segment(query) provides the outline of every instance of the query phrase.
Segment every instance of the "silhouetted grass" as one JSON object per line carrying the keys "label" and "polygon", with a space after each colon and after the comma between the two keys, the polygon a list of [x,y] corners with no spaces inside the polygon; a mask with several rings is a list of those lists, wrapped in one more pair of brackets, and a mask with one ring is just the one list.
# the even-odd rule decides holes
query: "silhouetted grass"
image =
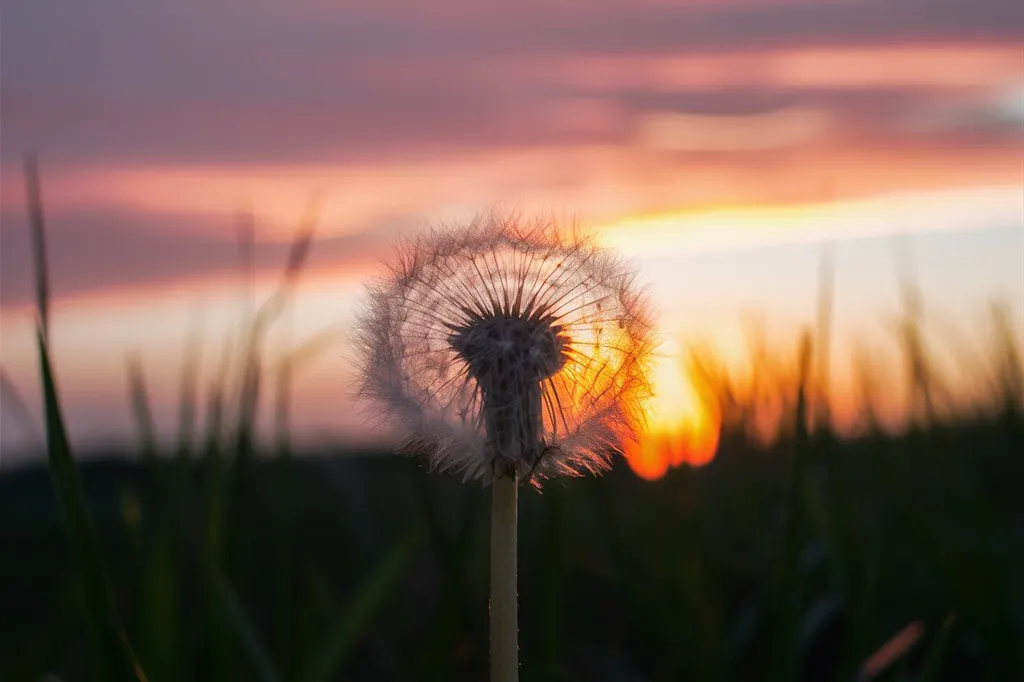
{"label": "silhouetted grass", "polygon": [[[523,668],[557,679],[763,679],[777,664],[778,624],[786,623],[796,679],[852,679],[862,662],[909,622],[922,621],[923,638],[900,665],[921,673],[950,613],[956,617],[934,679],[1010,679],[1019,666],[1021,591],[1012,571],[1023,563],[1017,491],[989,490],[974,461],[978,442],[1006,476],[1022,477],[1018,449],[1024,432],[1019,422],[1012,427],[980,422],[903,438],[884,437],[811,446],[805,519],[788,576],[774,567],[787,565],[789,491],[785,450],[766,451],[730,444],[703,470],[679,469],[652,485],[619,468],[604,478],[573,480],[524,499],[522,518]],[[244,549],[228,544],[224,578],[234,584],[231,564],[247,560],[251,583],[237,583],[237,599],[283,679],[300,679],[325,633],[343,630],[342,619],[406,528],[425,519],[414,482],[422,482],[435,502],[438,528],[458,557],[455,570],[441,562],[434,541],[413,554],[376,619],[363,619],[349,657],[331,679],[419,679],[477,679],[486,664],[486,610],[469,608],[485,595],[485,492],[445,475],[428,475],[415,461],[379,454],[346,453],[337,459],[318,454],[288,462],[298,496],[289,531],[293,567],[291,625],[295,663],[285,666],[270,646],[280,625],[278,534],[252,532],[273,527],[276,512],[265,502],[276,494],[282,463],[257,459],[249,483],[257,493],[241,503],[221,532],[230,539],[240,525],[257,539]],[[36,471],[27,470],[0,477],[4,546],[21,548],[16,562],[5,562],[3,660],[6,665],[65,630],[67,598],[56,597],[71,571],[54,542],[56,519]],[[178,513],[174,555],[184,567],[177,660],[192,663],[178,679],[246,679],[256,674],[243,642],[225,614],[226,653],[219,673],[210,668],[211,623],[198,617],[203,608],[221,608],[196,591],[210,558],[202,546],[204,464],[189,464],[188,487]],[[144,521],[158,497],[138,465],[103,459],[85,468],[85,481],[120,602],[131,615],[128,633],[142,633],[138,610],[155,581],[139,571],[140,559],[127,541],[129,523],[118,504],[125,490],[137,497]],[[83,680],[82,669],[65,657],[84,641],[77,625],[61,651],[41,666]],[[834,493],[843,502],[843,533],[827,502]],[[551,618],[562,622],[559,649],[551,650]],[[550,587],[552,560],[560,562],[561,589]],[[550,499],[557,496],[563,518],[551,524]]]}
{"label": "silhouetted grass", "polygon": [[[896,326],[918,427],[904,434],[885,433],[873,418],[868,390],[865,427],[857,438],[840,438],[830,425],[828,379],[832,261],[825,260],[816,330],[802,335],[794,353],[769,350],[755,323],[749,327],[753,374],[736,376],[705,349],[693,348],[687,366],[724,420],[720,454],[703,469],[677,468],[655,483],[639,480],[620,464],[606,477],[551,481],[541,494],[523,494],[520,513],[522,667],[524,680],[1020,680],[1024,634],[1024,412],[1019,341],[1006,308],[992,307],[992,337],[984,355],[966,360],[985,388],[973,401],[957,403],[944,394],[929,355],[919,294],[905,275],[903,316]],[[241,330],[219,350],[205,392],[200,373],[201,333],[191,329],[184,354],[177,439],[164,447],[153,430],[141,360],[128,364],[131,402],[141,435],[138,452],[111,452],[78,468],[70,453],[47,347],[45,253],[37,253],[42,378],[49,463],[0,475],[0,658],[0,680],[105,679],[196,680],[480,680],[487,668],[486,575],[488,492],[390,453],[346,450],[291,453],[289,392],[301,365],[334,342],[333,328],[268,364],[265,335],[286,309],[310,249],[316,202],[298,230],[279,289],[260,306],[246,292]],[[260,443],[256,421],[264,367],[274,386],[273,442]],[[27,165],[34,243],[45,246],[35,163]],[[240,228],[241,279],[251,281],[251,226]],[[883,388],[892,382],[867,368],[862,383]],[[195,416],[206,409],[202,434]]]}
{"label": "silhouetted grass", "polygon": [[102,554],[67,437],[49,352],[49,290],[45,245],[45,230],[36,158],[29,154],[24,161],[37,286],[37,343],[43,395],[47,457],[53,487],[60,505],[75,564],[89,640],[92,674],[97,678],[111,680],[146,679],[136,659],[123,627],[110,587]]}

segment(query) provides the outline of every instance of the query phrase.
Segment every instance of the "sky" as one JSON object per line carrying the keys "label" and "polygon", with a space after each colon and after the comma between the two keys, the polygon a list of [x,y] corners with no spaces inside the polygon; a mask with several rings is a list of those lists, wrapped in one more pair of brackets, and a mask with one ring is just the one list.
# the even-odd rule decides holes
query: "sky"
{"label": "sky", "polygon": [[[27,149],[40,155],[52,274],[55,356],[73,438],[83,443],[134,436],[126,397],[125,354],[141,359],[161,434],[174,434],[181,366],[190,334],[202,339],[202,385],[212,383],[225,340],[238,328],[246,296],[237,279],[239,216],[253,216],[257,298],[272,290],[294,229],[315,196],[323,200],[316,243],[289,320],[271,335],[272,355],[323,337],[318,356],[303,366],[295,390],[296,431],[305,439],[367,435],[353,398],[346,333],[362,285],[397,238],[439,221],[458,220],[494,205],[563,216],[635,260],[659,310],[664,347],[658,360],[662,421],[687,418],[687,381],[676,370],[689,343],[708,342],[726,358],[740,363],[751,313],[761,316],[774,342],[788,349],[815,314],[822,241],[836,244],[835,362],[865,343],[880,357],[894,350],[886,321],[899,313],[896,254],[905,250],[943,338],[949,325],[979,336],[990,297],[1006,300],[1018,331],[1024,323],[1024,7],[1013,0],[762,1],[434,2],[185,2],[134,3],[105,0],[71,6],[51,0],[4,0],[0,45],[0,364],[38,422],[37,364],[32,343],[32,284],[21,163]],[[36,438],[7,393],[0,411],[0,445],[7,463]]]}

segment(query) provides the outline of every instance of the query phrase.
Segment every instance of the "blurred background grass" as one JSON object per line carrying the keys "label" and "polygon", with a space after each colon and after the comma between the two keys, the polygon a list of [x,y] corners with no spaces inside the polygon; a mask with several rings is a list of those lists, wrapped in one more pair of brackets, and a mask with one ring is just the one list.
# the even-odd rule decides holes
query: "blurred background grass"
{"label": "blurred background grass", "polygon": [[[522,496],[520,536],[521,660],[524,680],[1007,680],[1024,676],[1024,502],[1024,388],[1017,337],[1006,309],[992,306],[993,340],[983,355],[962,358],[988,390],[965,406],[944,393],[919,322],[920,295],[908,277],[903,282],[904,317],[895,325],[911,387],[910,429],[895,435],[879,428],[871,396],[893,384],[864,365],[863,431],[843,439],[829,427],[824,382],[814,381],[815,360],[828,350],[829,297],[824,294],[819,322],[788,349],[768,349],[751,339],[753,374],[741,381],[707,352],[693,351],[683,371],[695,372],[723,422],[717,457],[703,468],[680,467],[653,483],[636,478],[620,461],[606,477],[554,481]],[[226,348],[213,386],[199,387],[191,347],[182,368],[179,435],[172,445],[155,439],[143,364],[130,356],[125,371],[139,437],[137,450],[103,452],[77,467],[64,430],[57,379],[47,353],[48,301],[43,213],[33,161],[26,167],[37,268],[39,336],[48,463],[0,473],[0,679],[297,680],[476,680],[485,678],[487,655],[487,491],[393,453],[345,448],[293,453],[289,437],[291,361],[277,364],[269,377],[262,356],[263,338],[286,309],[312,242],[311,218],[299,229],[278,291],[248,315],[247,331]],[[274,383],[271,430],[256,428],[267,383]],[[239,243],[244,278],[251,234],[242,224]],[[5,380],[5,404],[18,404],[17,390]],[[764,434],[765,412],[779,428]]]}

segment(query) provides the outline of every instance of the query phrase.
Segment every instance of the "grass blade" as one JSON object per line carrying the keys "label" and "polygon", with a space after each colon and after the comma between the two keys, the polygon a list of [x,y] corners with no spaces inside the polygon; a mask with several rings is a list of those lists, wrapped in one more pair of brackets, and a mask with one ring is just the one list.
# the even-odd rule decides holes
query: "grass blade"
{"label": "grass blade", "polygon": [[772,679],[781,681],[795,679],[798,670],[797,649],[800,607],[804,590],[803,579],[798,569],[800,552],[804,542],[808,524],[806,492],[809,449],[809,425],[808,400],[810,396],[809,377],[813,346],[810,332],[805,332],[802,337],[798,356],[799,380],[797,391],[791,465],[787,505],[787,517],[782,556],[778,574],[775,598],[777,621],[774,634],[776,655]]}
{"label": "grass blade", "polygon": [[202,474],[204,493],[202,560],[203,568],[203,584],[202,616],[204,623],[204,653],[212,679],[226,679],[230,668],[230,642],[224,615],[215,603],[218,592],[216,576],[223,564],[224,544],[224,520],[227,505],[222,443],[224,401],[225,361],[221,366],[221,377],[211,386],[206,408],[205,439],[203,447],[203,461]]}
{"label": "grass blade", "polygon": [[126,361],[130,401],[137,430],[141,455],[144,462],[151,462],[155,460],[157,452],[155,429],[146,386],[144,372],[140,358],[134,354],[128,356]]}
{"label": "grass blade", "polygon": [[49,338],[49,283],[43,209],[37,159],[34,153],[25,154],[24,165],[27,207],[31,232],[35,273],[35,277],[39,322],[44,336]]}
{"label": "grass blade", "polygon": [[182,622],[181,603],[181,592],[178,587],[179,571],[175,554],[165,528],[159,528],[156,537],[147,543],[146,562],[141,578],[143,586],[139,595],[139,623],[137,632],[138,656],[150,672],[151,682],[169,682],[180,679],[181,650],[180,637]]}
{"label": "grass blade", "polygon": [[306,672],[299,678],[305,682],[328,682],[335,679],[373,619],[396,590],[411,563],[421,539],[421,531],[418,529],[410,532],[396,543],[373,572],[357,589],[354,597],[348,607],[329,628],[326,635],[304,668]]}
{"label": "grass blade", "polygon": [[45,243],[45,230],[36,157],[30,154],[25,157],[25,172],[36,279],[38,324],[37,337],[42,387],[48,462],[51,479],[69,537],[73,559],[80,582],[90,640],[94,679],[146,681],[125,633],[108,580],[97,535],[86,502],[83,488],[67,437],[52,369],[48,344],[49,322],[49,291]]}
{"label": "grass blade", "polygon": [[[276,368],[274,399],[274,433],[276,455],[286,459],[291,453],[291,423],[293,380],[292,363],[284,362],[278,362]],[[291,346],[291,342],[294,320],[293,315],[287,315],[282,332],[282,343],[286,349]]]}
{"label": "grass blade", "polygon": [[254,337],[261,335],[265,330],[280,314],[290,299],[304,269],[310,252],[323,203],[323,197],[315,194],[310,200],[304,213],[290,247],[281,282],[278,287],[266,302],[257,311],[252,321],[252,333]]}
{"label": "grass blade", "polygon": [[247,340],[242,361],[242,376],[240,389],[238,426],[235,445],[237,461],[246,462],[253,456],[255,423],[261,389],[263,344],[268,329],[280,315],[290,301],[306,263],[312,244],[322,202],[320,197],[314,197],[306,211],[291,245],[281,282],[269,298],[250,316],[252,294],[254,283],[254,260],[255,234],[252,220],[242,223],[239,233],[239,246],[243,272],[247,285],[246,313],[247,329],[243,329],[243,335]]}
{"label": "grass blade", "polygon": [[918,682],[931,682],[938,679],[942,662],[945,655],[956,619],[955,614],[951,613],[945,618],[935,641],[928,651]]}
{"label": "grass blade", "polygon": [[280,678],[260,638],[259,634],[246,613],[235,591],[220,572],[216,572],[213,580],[220,608],[238,639],[256,674],[256,678],[262,682],[280,682]]}
{"label": "grass blade", "polygon": [[87,507],[82,486],[66,435],[50,363],[44,331],[40,329],[37,337],[44,394],[48,459],[53,485],[62,510],[77,570],[81,579],[84,600],[92,644],[96,679],[122,680],[129,679],[144,681],[146,677],[138,663],[126,635],[111,592],[94,526]]}
{"label": "grass blade", "polygon": [[831,421],[829,397],[831,357],[830,353],[835,300],[836,258],[836,243],[827,241],[822,247],[819,265],[819,276],[815,350],[816,358],[813,404],[811,415],[813,422],[813,432],[819,433],[827,430]]}
{"label": "grass blade", "polygon": [[197,317],[193,321],[187,337],[179,393],[177,455],[180,460],[188,459],[195,445],[196,425],[201,355],[202,357],[202,323]]}

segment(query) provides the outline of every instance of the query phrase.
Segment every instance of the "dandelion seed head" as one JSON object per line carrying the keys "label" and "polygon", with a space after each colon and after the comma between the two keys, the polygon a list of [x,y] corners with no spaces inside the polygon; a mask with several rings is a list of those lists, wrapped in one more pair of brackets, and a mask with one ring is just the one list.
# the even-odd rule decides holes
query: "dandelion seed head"
{"label": "dandelion seed head", "polygon": [[623,439],[632,437],[642,418],[642,401],[649,395],[648,362],[653,343],[653,323],[642,291],[636,286],[634,273],[620,259],[576,234],[567,237],[552,220],[525,221],[516,216],[488,215],[461,226],[439,227],[399,246],[384,276],[371,284],[357,327],[361,393],[418,449],[427,451],[436,467],[461,469],[469,479],[513,474],[537,484],[547,476],[602,471]]}

